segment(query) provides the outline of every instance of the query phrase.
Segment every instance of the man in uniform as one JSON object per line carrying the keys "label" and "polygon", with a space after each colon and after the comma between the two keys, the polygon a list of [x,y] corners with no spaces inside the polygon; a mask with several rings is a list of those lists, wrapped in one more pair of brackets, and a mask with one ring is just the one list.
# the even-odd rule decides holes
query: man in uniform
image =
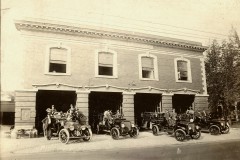
{"label": "man in uniform", "polygon": [[50,114],[54,115],[55,111],[56,113],[57,111],[54,106],[53,104],[51,108],[52,113]]}

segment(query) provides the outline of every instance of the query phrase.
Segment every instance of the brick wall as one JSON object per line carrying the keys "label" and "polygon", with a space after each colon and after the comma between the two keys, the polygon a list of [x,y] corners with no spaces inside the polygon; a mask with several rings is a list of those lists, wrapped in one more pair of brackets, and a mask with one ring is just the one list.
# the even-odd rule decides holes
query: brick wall
{"label": "brick wall", "polygon": [[[100,85],[107,84],[124,87],[128,87],[128,84],[134,81],[136,85],[135,87],[143,87],[150,86],[158,88],[171,89],[187,88],[197,90],[203,89],[201,70],[201,63],[199,58],[189,58],[189,56],[201,56],[201,53],[192,51],[186,51],[179,49],[160,47],[155,48],[160,52],[156,53],[150,53],[158,57],[158,67],[159,81],[143,81],[139,80],[138,61],[138,55],[148,52],[142,49],[131,49],[120,47],[122,45],[139,47],[141,44],[137,44],[125,42],[111,41],[109,40],[105,43],[110,44],[112,43],[120,45],[103,45],[104,41],[100,39],[61,35],[55,35],[47,34],[46,36],[56,37],[52,39],[48,38],[34,38],[25,37],[25,67],[24,88],[32,88],[32,84],[63,83],[74,85]],[[65,46],[71,48],[71,76],[53,76],[44,74],[46,49],[48,45],[56,45],[61,42]],[[96,78],[95,75],[95,50],[104,48],[106,46],[117,52],[118,68],[118,79]],[[192,83],[175,83],[174,58],[179,58],[181,54],[187,56],[183,58],[189,59],[191,63]],[[145,47],[151,48],[151,46],[142,45]],[[73,41],[69,41],[69,39],[74,39]],[[84,43],[81,41],[88,41]]]}

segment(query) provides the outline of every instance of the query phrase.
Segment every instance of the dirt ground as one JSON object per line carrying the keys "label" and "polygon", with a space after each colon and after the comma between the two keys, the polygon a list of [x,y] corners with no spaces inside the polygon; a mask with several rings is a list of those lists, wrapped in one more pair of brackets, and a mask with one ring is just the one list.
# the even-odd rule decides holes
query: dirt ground
{"label": "dirt ground", "polygon": [[163,131],[159,136],[153,136],[152,132],[148,131],[140,132],[139,136],[135,139],[128,137],[123,137],[118,140],[113,140],[109,134],[96,135],[94,134],[90,142],[86,142],[79,140],[73,140],[68,144],[64,144],[59,141],[57,137],[53,138],[52,140],[48,140],[44,137],[35,138],[23,137],[19,139],[11,139],[9,133],[10,126],[1,126],[1,155],[7,155],[13,153],[31,153],[48,152],[71,151],[75,152],[78,151],[94,150],[118,148],[135,148],[150,147],[168,145],[178,145],[190,143],[208,143],[220,141],[233,140],[240,139],[240,127],[235,128],[231,128],[230,133],[226,134],[214,136],[207,133],[202,133],[200,139],[196,140],[192,139],[188,139],[183,142],[176,141],[173,135],[169,135]]}

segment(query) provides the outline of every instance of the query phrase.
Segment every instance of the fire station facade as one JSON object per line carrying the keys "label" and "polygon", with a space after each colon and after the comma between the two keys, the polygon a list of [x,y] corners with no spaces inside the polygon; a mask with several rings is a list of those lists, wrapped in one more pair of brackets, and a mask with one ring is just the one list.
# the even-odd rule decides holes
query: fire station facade
{"label": "fire station facade", "polygon": [[23,43],[24,69],[24,85],[23,89],[16,90],[15,127],[31,126],[41,130],[41,121],[46,115],[46,109],[54,105],[57,110],[65,112],[69,109],[71,104],[75,106],[87,116],[89,124],[93,124],[99,115],[108,109],[114,112],[119,109],[123,113],[125,118],[133,122],[138,123],[141,113],[146,112],[162,111],[174,109],[179,113],[185,112],[187,108],[200,109],[204,109],[208,108],[205,72],[203,54],[205,48],[200,43],[145,34],[105,28],[99,28],[91,26],[80,26],[73,24],[60,22],[41,20],[17,20],[15,25],[19,32]]}

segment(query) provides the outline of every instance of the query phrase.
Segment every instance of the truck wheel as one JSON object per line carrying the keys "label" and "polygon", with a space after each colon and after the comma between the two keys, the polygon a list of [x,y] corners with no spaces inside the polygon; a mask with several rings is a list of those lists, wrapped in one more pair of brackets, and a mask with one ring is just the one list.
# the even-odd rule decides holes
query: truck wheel
{"label": "truck wheel", "polygon": [[157,136],[159,133],[159,127],[156,125],[155,125],[152,127],[153,135]]}
{"label": "truck wheel", "polygon": [[181,129],[177,129],[174,133],[175,137],[177,141],[184,141],[186,139],[186,135],[185,131],[184,131]]}
{"label": "truck wheel", "polygon": [[132,130],[131,134],[130,132],[130,137],[135,138],[137,138],[139,134],[139,131],[137,127],[133,127]]}
{"label": "truck wheel", "polygon": [[222,134],[226,134],[229,133],[230,129],[229,126],[226,125],[224,130],[221,131]]}
{"label": "truck wheel", "polygon": [[85,136],[87,137],[82,139],[85,141],[90,141],[92,138],[92,133],[91,129],[86,129],[84,132],[84,136]]}
{"label": "truck wheel", "polygon": [[214,125],[212,125],[209,129],[210,134],[212,135],[216,135],[220,134],[220,128],[218,126]]}
{"label": "truck wheel", "polygon": [[112,138],[116,140],[119,139],[120,133],[118,128],[114,127],[115,128],[112,128],[110,133],[111,133]]}
{"label": "truck wheel", "polygon": [[69,133],[67,129],[62,129],[59,133],[59,138],[61,142],[67,144],[69,141],[70,137]]}
{"label": "truck wheel", "polygon": [[195,139],[199,139],[201,136],[201,131],[196,131],[196,134],[191,134],[191,136],[190,134],[191,138]]}

